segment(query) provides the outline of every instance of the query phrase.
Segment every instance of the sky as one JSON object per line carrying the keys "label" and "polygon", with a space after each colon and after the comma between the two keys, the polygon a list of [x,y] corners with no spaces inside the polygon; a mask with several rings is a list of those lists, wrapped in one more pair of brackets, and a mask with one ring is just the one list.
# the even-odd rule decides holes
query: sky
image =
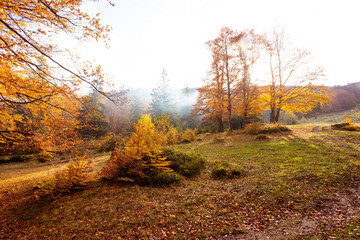
{"label": "sky", "polygon": [[113,7],[104,0],[98,2],[90,2],[83,6],[84,10],[92,14],[99,12],[103,24],[109,24],[112,28],[110,35],[109,48],[105,48],[102,44],[91,42],[81,45],[76,48],[82,58],[100,63],[112,81],[118,86],[124,85],[130,88],[153,88],[159,80],[163,67],[167,71],[170,84],[173,88],[194,87],[200,87],[211,62],[211,55],[204,42],[214,39],[224,25],[239,31],[247,29],[253,29],[258,33],[262,34],[278,25],[284,26],[294,46],[310,51],[312,55],[312,64],[323,67],[326,75],[326,85],[343,85],[353,82],[360,81],[359,73],[360,37],[360,1],[339,0],[303,0],[299,1],[243,0],[113,0],[115,7]]}

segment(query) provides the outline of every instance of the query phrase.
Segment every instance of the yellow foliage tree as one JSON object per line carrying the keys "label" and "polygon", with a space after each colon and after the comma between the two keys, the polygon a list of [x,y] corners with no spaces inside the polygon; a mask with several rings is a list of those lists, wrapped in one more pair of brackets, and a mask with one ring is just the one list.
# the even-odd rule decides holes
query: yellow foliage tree
{"label": "yellow foliage tree", "polygon": [[264,92],[263,99],[270,111],[270,122],[275,123],[279,121],[279,117],[281,110],[292,112],[293,111],[305,113],[310,111],[314,108],[320,106],[330,101],[329,92],[328,88],[311,84],[324,76],[321,68],[317,68],[313,69],[309,68],[309,53],[303,50],[291,47],[287,41],[284,30],[277,29],[275,28],[271,34],[267,41],[267,50],[269,58],[270,74],[270,83]]}
{"label": "yellow foliage tree", "polygon": [[114,180],[131,182],[138,181],[150,175],[155,172],[169,172],[172,170],[168,167],[169,163],[163,156],[161,158],[162,148],[165,143],[162,133],[158,131],[148,115],[143,115],[139,121],[134,126],[135,130],[130,139],[125,145],[124,150],[117,151],[113,152],[110,160],[107,165],[103,170],[103,175],[107,178]]}

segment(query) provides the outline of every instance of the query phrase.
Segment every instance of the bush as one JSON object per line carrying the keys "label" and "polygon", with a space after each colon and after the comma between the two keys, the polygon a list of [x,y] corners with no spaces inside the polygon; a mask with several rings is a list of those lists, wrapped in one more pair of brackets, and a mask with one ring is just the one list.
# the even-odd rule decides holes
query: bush
{"label": "bush", "polygon": [[162,173],[167,173],[173,171],[168,167],[169,163],[166,158],[161,156],[162,151],[161,149],[164,144],[166,139],[162,136],[162,132],[157,130],[148,115],[143,115],[139,121],[134,125],[135,131],[128,142],[125,144],[125,148],[122,150],[118,150],[113,152],[109,161],[102,171],[103,177],[110,180],[126,182],[134,182],[139,184],[148,183],[152,183],[148,179],[152,177],[157,176]]}
{"label": "bush", "polygon": [[[164,130],[155,127],[149,116],[145,115],[134,125],[135,131],[123,150],[118,150],[113,152],[109,161],[102,171],[103,177],[110,180],[126,182],[133,182],[142,185],[162,185],[175,183],[182,179],[182,175],[188,177],[198,174],[204,167],[205,161],[197,155],[190,155],[178,152],[171,149],[163,149],[163,145],[166,143],[167,139],[163,136]],[[187,131],[188,136],[192,135]]]}
{"label": "bush", "polygon": [[266,135],[264,134],[259,134],[254,138],[257,140],[265,140],[270,138]]}
{"label": "bush", "polygon": [[265,126],[261,125],[258,123],[251,123],[253,124],[249,124],[245,129],[246,134],[247,133],[256,135],[261,134],[268,134],[280,132],[285,131],[291,131],[288,127],[277,123],[273,124],[269,124]]}
{"label": "bush", "polygon": [[115,149],[120,147],[124,143],[124,139],[120,136],[118,136],[112,133],[110,133],[108,134],[96,144],[95,148],[97,152],[107,152],[114,151]]}
{"label": "bush", "polygon": [[246,172],[240,168],[237,164],[223,163],[224,164],[217,165],[212,169],[211,173],[212,177],[216,179],[227,178],[243,177],[246,176]]}
{"label": "bush", "polygon": [[71,192],[82,188],[87,185],[94,178],[90,173],[92,170],[90,163],[86,160],[86,156],[83,157],[68,164],[65,169],[60,170],[55,172],[54,177],[40,181],[34,185],[35,192],[35,196],[38,198],[48,197],[51,198],[57,197],[59,195]]}
{"label": "bush", "polygon": [[140,185],[147,185],[145,186],[151,185],[155,186],[168,185],[176,183],[181,181],[183,177],[177,173],[173,172],[165,172],[157,171],[153,171],[149,174],[144,176],[144,177],[137,179],[136,183]]}
{"label": "bush", "polygon": [[212,169],[211,174],[214,178],[224,178],[228,176],[228,170],[223,166],[217,166]]}
{"label": "bush", "polygon": [[244,129],[245,133],[252,134],[258,134],[258,133],[262,128],[263,130],[264,125],[263,124],[258,122],[253,122],[255,123],[251,123],[247,125],[246,125]]}
{"label": "bush", "polygon": [[358,129],[354,124],[350,124],[350,125],[344,127],[343,130],[350,131],[357,131]]}
{"label": "bush", "polygon": [[345,122],[343,123],[331,125],[332,129],[336,129],[348,131],[356,131],[358,130],[357,126],[356,126],[352,123],[350,118],[346,118]]}
{"label": "bush", "polygon": [[225,139],[224,138],[220,138],[218,134],[214,134],[212,139],[212,143],[220,143],[225,142]]}
{"label": "bush", "polygon": [[181,142],[183,143],[187,143],[191,142],[195,140],[195,132],[191,129],[186,129],[186,130],[181,136]]}
{"label": "bush", "polygon": [[177,151],[174,150],[170,148],[165,148],[160,156],[165,157],[170,162],[169,167],[170,168],[175,172],[186,177],[191,177],[200,174],[200,172],[204,169],[206,161],[201,156],[194,154],[187,154]]}
{"label": "bush", "polygon": [[299,119],[298,118],[293,112],[281,111],[279,122],[280,122],[286,125],[294,125],[299,123]]}
{"label": "bush", "polygon": [[169,129],[169,132],[168,130],[166,137],[168,146],[169,145],[173,145],[179,143],[180,139],[180,135],[176,128],[173,127]]}

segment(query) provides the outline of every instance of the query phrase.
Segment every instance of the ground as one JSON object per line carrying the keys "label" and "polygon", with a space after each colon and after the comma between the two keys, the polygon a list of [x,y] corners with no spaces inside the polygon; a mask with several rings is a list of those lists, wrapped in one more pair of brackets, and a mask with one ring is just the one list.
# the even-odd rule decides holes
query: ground
{"label": "ground", "polygon": [[[0,239],[191,239],[360,239],[360,132],[333,131],[328,125],[293,126],[291,132],[271,134],[268,140],[256,140],[255,136],[239,132],[219,134],[215,139],[213,135],[201,135],[196,142],[174,146],[180,151],[197,153],[207,159],[206,168],[200,176],[185,180],[178,184],[165,187],[144,187],[111,183],[98,179],[83,190],[59,197],[53,200],[36,200],[33,196],[33,184],[51,174],[58,168],[68,163],[66,159],[43,164],[31,163],[0,164],[0,210],[3,214],[0,220]],[[225,162],[239,165],[246,175],[230,179],[214,179],[211,175],[211,170],[217,165]],[[98,172],[111,154],[92,155],[94,172]]]}

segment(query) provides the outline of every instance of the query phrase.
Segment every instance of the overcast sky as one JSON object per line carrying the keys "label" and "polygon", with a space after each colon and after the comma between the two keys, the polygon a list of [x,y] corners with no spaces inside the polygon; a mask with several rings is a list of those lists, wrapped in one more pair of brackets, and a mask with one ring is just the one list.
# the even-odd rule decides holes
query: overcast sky
{"label": "overcast sky", "polygon": [[359,74],[360,66],[359,56],[360,52],[360,1],[311,0],[289,1],[253,0],[249,1],[237,0],[113,0],[117,6],[112,7],[104,0],[99,2],[89,3],[83,8],[92,13],[99,12],[103,23],[109,24],[112,28],[108,50],[99,44],[90,43],[78,48],[80,54],[88,60],[95,59],[97,63],[101,64],[113,81],[119,86],[123,84],[131,88],[144,87],[153,88],[159,79],[163,68],[167,70],[171,85],[175,88],[180,88],[186,85],[193,87],[201,86],[201,79],[205,76],[211,62],[210,53],[204,42],[214,39],[223,26],[228,26],[236,30],[253,29],[259,33],[263,33],[276,25],[282,25],[286,27],[287,32],[296,46],[306,49],[312,53],[314,64],[324,67],[327,78],[327,85],[341,85],[360,80]]}

